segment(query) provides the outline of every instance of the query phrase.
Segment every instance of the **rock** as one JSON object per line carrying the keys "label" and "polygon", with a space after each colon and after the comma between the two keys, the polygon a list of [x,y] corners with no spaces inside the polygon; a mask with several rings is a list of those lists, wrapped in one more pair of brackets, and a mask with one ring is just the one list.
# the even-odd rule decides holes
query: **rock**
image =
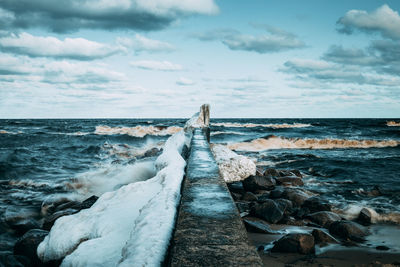
{"label": "rock", "polygon": [[6,266],[19,267],[30,266],[31,264],[28,258],[25,257],[20,255],[14,255],[9,253],[11,252],[0,252],[0,266]]}
{"label": "rock", "polygon": [[308,208],[311,213],[317,212],[320,211],[331,211],[332,209],[332,205],[327,201],[317,196],[313,196],[315,197],[311,197],[305,200],[302,206],[303,207]]}
{"label": "rock", "polygon": [[260,233],[267,234],[278,234],[281,232],[273,230],[272,230],[268,224],[262,220],[252,217],[247,217],[243,219],[243,221],[248,232]]}
{"label": "rock", "polygon": [[240,202],[236,202],[236,205],[239,211],[239,213],[248,212],[250,212],[251,208],[251,207],[250,203]]}
{"label": "rock", "polygon": [[308,208],[302,207],[300,208],[298,208],[295,213],[294,215],[298,218],[302,219],[303,218],[310,214],[310,210]]}
{"label": "rock", "polygon": [[281,220],[283,216],[283,212],[273,200],[267,200],[267,201],[260,204],[257,204],[254,209],[254,214],[258,217],[265,220],[270,223],[276,223]]}
{"label": "rock", "polygon": [[276,169],[270,168],[266,169],[264,172],[264,176],[268,176],[269,175],[275,177],[279,176],[279,173]]}
{"label": "rock", "polygon": [[382,189],[377,185],[375,185],[373,189],[369,192],[368,191],[368,195],[374,197],[381,196],[382,194]]}
{"label": "rock", "polygon": [[334,235],[338,236],[344,239],[349,239],[353,241],[358,241],[356,242],[364,241],[366,236],[369,234],[367,229],[364,227],[354,222],[346,220],[341,220],[343,221],[337,221],[332,223],[329,228],[329,232]]}
{"label": "rock", "polygon": [[321,212],[317,212],[310,214],[307,216],[305,216],[313,222],[323,227],[328,228],[334,222],[339,221],[342,219],[338,214],[328,211],[319,211]]}
{"label": "rock", "polygon": [[25,219],[20,221],[13,223],[15,224],[9,225],[12,229],[13,229],[20,235],[22,235],[32,229],[36,229],[40,228],[40,225],[36,220],[32,219]]}
{"label": "rock", "polygon": [[265,193],[257,196],[258,198],[258,202],[261,203],[267,201],[270,197],[270,193]]}
{"label": "rock", "polygon": [[318,229],[314,229],[312,232],[312,234],[314,237],[315,243],[318,244],[336,243],[339,243],[336,239],[326,232],[322,230]]}
{"label": "rock", "polygon": [[279,184],[285,185],[285,186],[289,185],[294,186],[303,186],[304,184],[303,180],[300,178],[296,176],[287,176],[283,177],[280,177],[276,178],[276,182]]}
{"label": "rock", "polygon": [[271,191],[269,196],[271,199],[275,199],[279,198],[283,195],[284,189],[281,187],[276,187],[275,189]]}
{"label": "rock", "polygon": [[283,224],[297,226],[305,226],[305,224],[303,220],[297,220],[293,217],[292,216],[288,216],[286,217],[282,220],[281,220]]}
{"label": "rock", "polygon": [[89,208],[96,202],[99,197],[92,195],[92,196],[82,202],[82,203],[72,206],[71,209],[74,209],[80,211],[80,210]]}
{"label": "rock", "polygon": [[257,190],[269,190],[274,189],[276,183],[275,179],[272,178],[268,176],[249,176],[249,177],[242,181],[244,189],[247,191],[249,191],[253,192]]}
{"label": "rock", "polygon": [[294,176],[296,176],[290,171],[286,170],[282,170],[278,172],[279,176],[279,177]]}
{"label": "rock", "polygon": [[365,226],[367,226],[371,224],[372,218],[372,214],[370,210],[365,208],[363,208],[360,212],[358,217],[357,220],[359,223]]}
{"label": "rock", "polygon": [[290,215],[293,211],[293,205],[291,201],[286,199],[274,199],[275,202],[282,211],[283,211],[284,215]]}
{"label": "rock", "polygon": [[256,176],[264,176],[264,169],[260,167],[256,167]]}
{"label": "rock", "polygon": [[42,202],[41,209],[41,215],[43,216],[47,216],[50,214],[54,213],[56,208],[60,205],[62,204],[71,202],[71,199],[65,198],[59,198],[57,199],[49,198]]}
{"label": "rock", "polygon": [[43,228],[45,230],[50,230],[53,225],[57,219],[63,216],[74,214],[78,212],[78,210],[72,209],[66,209],[68,210],[63,210],[56,212],[49,216],[45,218],[42,229]]}
{"label": "rock", "polygon": [[289,252],[294,253],[309,254],[314,253],[315,249],[315,243],[314,238],[311,234],[301,233],[292,233],[286,235],[277,241],[272,249],[273,252]]}
{"label": "rock", "polygon": [[17,241],[14,246],[14,254],[17,255],[21,255],[29,259],[30,263],[31,263],[30,266],[37,266],[42,264],[42,263],[38,257],[36,251],[38,246],[43,240],[48,233],[49,232],[44,230],[38,229],[32,229],[26,233],[20,238]]}
{"label": "rock", "polygon": [[242,198],[242,200],[247,201],[258,201],[258,199],[256,195],[251,192],[245,192],[245,193]]}
{"label": "rock", "polygon": [[292,202],[294,206],[299,207],[303,205],[303,204],[307,199],[311,197],[311,196],[300,190],[298,190],[291,188],[286,188],[283,193],[281,197],[287,199],[288,199]]}
{"label": "rock", "polygon": [[292,173],[296,176],[300,178],[303,178],[303,176],[299,170],[294,169],[290,171]]}
{"label": "rock", "polygon": [[231,193],[233,200],[237,201],[241,199],[242,197],[242,195],[238,193],[231,192]]}
{"label": "rock", "polygon": [[62,210],[64,210],[81,204],[81,202],[77,201],[69,201],[71,202],[67,202],[57,206],[54,211],[55,212]]}
{"label": "rock", "polygon": [[[161,149],[155,147],[151,149],[146,151],[143,155],[145,157],[154,157],[160,155],[162,151]],[[188,150],[188,149],[186,145],[183,149],[184,150],[186,146],[186,150]],[[183,151],[182,154],[185,154]]]}
{"label": "rock", "polygon": [[381,250],[386,251],[390,249],[389,247],[382,245],[376,247],[377,250]]}
{"label": "rock", "polygon": [[227,184],[228,188],[230,191],[231,192],[240,193],[238,194],[243,194],[245,191],[243,187],[243,186],[242,182],[232,182],[234,183],[229,183]]}

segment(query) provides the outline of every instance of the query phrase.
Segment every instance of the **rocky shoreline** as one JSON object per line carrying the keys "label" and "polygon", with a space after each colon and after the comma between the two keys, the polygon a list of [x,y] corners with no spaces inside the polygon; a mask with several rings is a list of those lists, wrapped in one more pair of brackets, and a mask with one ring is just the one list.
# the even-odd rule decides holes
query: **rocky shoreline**
{"label": "rocky shoreline", "polygon": [[[304,189],[303,174],[297,170],[281,170],[270,168],[263,168],[258,166],[255,175],[238,182],[228,183],[228,187],[240,213],[243,222],[249,235],[249,239],[253,242],[265,264],[280,264],[284,266],[297,266],[297,264],[309,266],[326,266],[315,260],[321,255],[335,247],[335,251],[342,250],[356,250],[359,257],[352,258],[351,254],[342,253],[349,258],[343,257],[338,254],[332,258],[341,259],[340,263],[327,261],[328,266],[335,266],[339,264],[345,266],[389,266],[400,266],[400,255],[398,251],[393,252],[389,246],[383,245],[366,244],[373,225],[373,210],[363,208],[355,220],[347,220],[341,215],[339,210],[322,196]],[[380,261],[376,261],[371,255],[376,255]],[[370,256],[365,258],[364,254]],[[365,263],[366,259],[371,261]]]}

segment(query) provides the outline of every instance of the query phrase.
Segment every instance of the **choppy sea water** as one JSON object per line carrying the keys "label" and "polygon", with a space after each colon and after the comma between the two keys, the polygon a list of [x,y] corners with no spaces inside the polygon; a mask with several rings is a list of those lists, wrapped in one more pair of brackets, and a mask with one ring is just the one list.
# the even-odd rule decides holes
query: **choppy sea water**
{"label": "choppy sea water", "polygon": [[[161,148],[166,139],[172,134],[180,130],[187,119],[113,119],[63,120],[0,120],[0,252],[11,253],[13,244],[18,236],[7,224],[8,219],[20,213],[39,219],[42,203],[54,198],[66,198],[82,200],[94,194],[99,195],[107,191],[114,190],[125,184],[149,178],[154,174],[147,164],[153,160],[152,154],[145,153],[153,148]],[[238,153],[255,158],[260,166],[282,169],[298,169],[305,174],[306,188],[314,192],[321,193],[332,202],[349,213],[356,213],[360,206],[367,206],[386,216],[385,220],[398,223],[400,209],[400,119],[213,119],[211,127],[211,142],[225,144]],[[379,196],[371,196],[370,191],[379,186]]]}

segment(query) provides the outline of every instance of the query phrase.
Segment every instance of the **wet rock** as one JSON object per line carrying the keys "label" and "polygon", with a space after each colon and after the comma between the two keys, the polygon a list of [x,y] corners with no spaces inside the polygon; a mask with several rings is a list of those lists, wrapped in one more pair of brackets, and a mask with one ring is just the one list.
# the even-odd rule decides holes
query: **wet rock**
{"label": "wet rock", "polygon": [[72,209],[66,209],[68,210],[63,210],[56,212],[49,216],[45,218],[42,228],[45,230],[50,230],[51,228],[54,224],[57,219],[63,216],[70,215],[74,214],[78,212],[78,210]]}
{"label": "wet rock", "polygon": [[33,229],[24,234],[21,238],[18,239],[14,246],[14,254],[17,255],[21,255],[29,259],[30,263],[32,263],[28,266],[37,266],[42,264],[42,263],[38,257],[36,251],[38,246],[43,240],[48,233],[49,232],[44,230],[38,229]]}
{"label": "wet rock", "polygon": [[342,219],[338,214],[328,211],[319,211],[321,212],[317,212],[310,214],[307,216],[305,216],[313,222],[323,227],[328,228],[334,222],[339,221]]}
{"label": "wet rock", "polygon": [[283,211],[284,215],[290,215],[293,211],[293,205],[291,201],[286,199],[274,199],[275,202],[282,211]]}
{"label": "wet rock", "polygon": [[258,201],[258,197],[254,194],[251,192],[245,192],[244,196],[243,194],[242,200],[247,201]]}
{"label": "wet rock", "polygon": [[339,243],[336,239],[326,232],[322,230],[318,229],[314,229],[312,232],[312,234],[314,237],[315,243],[318,244]]}
{"label": "wet rock", "polygon": [[41,215],[43,216],[47,216],[50,214],[54,213],[57,207],[57,206],[62,205],[62,204],[71,202],[71,200],[67,198],[52,199],[50,198],[42,202],[41,209]]}
{"label": "wet rock", "polygon": [[303,204],[307,199],[311,197],[311,196],[304,192],[303,191],[290,188],[286,188],[283,193],[281,197],[287,199],[288,199],[292,202],[294,206],[299,207],[303,205]]}
{"label": "wet rock", "polygon": [[241,183],[240,181],[238,182],[228,183],[227,185],[229,190],[232,192],[239,193],[239,194],[243,194],[245,191],[243,187],[242,181]]}
{"label": "wet rock", "polygon": [[292,173],[296,176],[300,178],[303,178],[303,176],[299,170],[294,169],[290,171]]}
{"label": "wet rock", "polygon": [[279,231],[272,230],[268,224],[262,220],[252,217],[247,217],[243,219],[243,221],[248,232],[260,233],[267,234],[279,234]]}
{"label": "wet rock", "polygon": [[264,169],[260,167],[257,167],[256,170],[256,176],[264,176]]}
{"label": "wet rock", "polygon": [[380,196],[384,193],[382,193],[382,189],[377,185],[375,185],[373,189],[369,192],[368,191],[368,195],[374,197]]}
{"label": "wet rock", "polygon": [[313,196],[315,197],[311,197],[304,201],[302,207],[308,208],[311,213],[321,211],[331,211],[332,209],[332,205],[327,201],[317,196]]}
{"label": "wet rock", "polygon": [[241,202],[237,202],[236,205],[239,211],[239,213],[247,212],[249,213],[251,209],[251,207],[250,203]]}
{"label": "wet rock", "polygon": [[[155,157],[161,154],[162,150],[159,148],[153,148],[151,149],[146,151],[143,155],[145,157]],[[188,149],[189,148],[185,145],[183,148],[182,152],[182,156],[186,155],[185,154],[184,149],[185,151],[185,146],[187,151]]]}
{"label": "wet rock", "polygon": [[32,229],[36,229],[40,228],[40,226],[39,222],[33,219],[25,219],[14,223],[10,225],[9,226],[13,229],[20,235],[22,235]]}
{"label": "wet rock", "polygon": [[265,193],[257,196],[258,198],[258,202],[262,203],[263,202],[267,201],[270,197],[270,193]]}
{"label": "wet rock", "polygon": [[67,202],[57,206],[54,211],[54,212],[58,212],[58,211],[67,209],[78,205],[82,203],[78,201],[69,201],[71,202]]}
{"label": "wet rock", "polygon": [[267,201],[260,204],[257,204],[254,209],[254,213],[257,217],[265,220],[270,223],[276,223],[281,220],[283,216],[283,212],[276,203],[272,200],[267,200]]}
{"label": "wet rock", "polygon": [[277,241],[272,249],[273,252],[289,252],[294,253],[309,254],[314,253],[315,249],[315,243],[314,238],[311,234],[301,233],[293,233],[286,235]]}
{"label": "wet rock", "polygon": [[242,197],[242,195],[238,193],[231,192],[231,197],[232,195],[233,200],[237,201],[241,199]]}
{"label": "wet rock", "polygon": [[279,184],[287,186],[289,185],[294,186],[303,186],[304,184],[303,180],[300,178],[296,176],[287,176],[283,177],[280,177],[276,178],[277,185],[278,184]]}
{"label": "wet rock", "polygon": [[348,239],[354,241],[360,242],[365,240],[365,236],[369,234],[367,229],[359,224],[351,221],[345,220],[341,220],[343,221],[337,221],[332,223],[329,228],[329,232],[334,235],[335,235],[344,239]]}
{"label": "wet rock", "polygon": [[282,187],[278,187],[276,188],[270,192],[269,198],[270,197],[272,199],[274,199],[281,198],[283,194],[284,190]]}
{"label": "wet rock", "polygon": [[270,168],[266,169],[264,172],[264,176],[271,176],[275,177],[279,176],[279,172],[276,169]]}
{"label": "wet rock", "polygon": [[389,247],[382,245],[376,247],[377,250],[381,250],[386,251],[390,249]]}
{"label": "wet rock", "polygon": [[249,177],[242,181],[244,189],[247,191],[249,191],[253,192],[257,190],[270,190],[274,188],[276,183],[275,179],[271,177],[267,176],[249,176]]}
{"label": "wet rock", "polygon": [[74,209],[80,211],[80,210],[89,208],[96,202],[99,197],[92,195],[92,196],[82,202],[82,203],[72,206],[71,209]]}
{"label": "wet rock", "polygon": [[281,221],[283,224],[297,226],[305,226],[305,224],[304,220],[297,220],[292,216],[288,216],[281,220]]}
{"label": "wet rock", "polygon": [[298,208],[294,213],[294,214],[296,217],[301,219],[305,217],[310,214],[310,210],[308,208],[302,207],[300,208]]}
{"label": "wet rock", "polygon": [[363,208],[360,212],[358,217],[357,220],[359,223],[365,226],[367,226],[371,224],[372,219],[372,215],[371,211],[365,208]]}
{"label": "wet rock", "polygon": [[19,267],[30,266],[31,264],[28,258],[25,257],[20,255],[13,255],[8,253],[10,252],[0,252],[0,266],[6,266]]}

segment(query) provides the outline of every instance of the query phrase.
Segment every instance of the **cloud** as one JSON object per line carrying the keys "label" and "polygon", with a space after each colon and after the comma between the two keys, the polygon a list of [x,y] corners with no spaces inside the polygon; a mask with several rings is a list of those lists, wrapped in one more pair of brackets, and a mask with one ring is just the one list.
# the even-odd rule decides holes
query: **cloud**
{"label": "cloud", "polygon": [[141,61],[136,61],[130,62],[130,65],[141,69],[149,70],[168,71],[175,71],[182,70],[182,66],[181,65],[172,63],[168,61],[156,61],[145,60]]}
{"label": "cloud", "polygon": [[195,82],[189,79],[182,77],[180,77],[176,82],[177,85],[184,86],[190,86],[195,84]]}
{"label": "cloud", "polygon": [[218,12],[218,7],[213,0],[154,0],[150,1],[146,0],[117,0],[113,1],[107,0],[64,0],[61,5],[59,1],[49,0],[39,0],[35,1],[27,0],[2,0],[0,3],[0,28],[6,29],[17,28],[23,29],[37,27],[50,29],[52,31],[61,33],[74,31],[85,28],[94,29],[107,29],[112,30],[117,29],[158,30],[166,27],[176,20],[190,15],[201,14],[210,15]]}
{"label": "cloud", "polygon": [[139,53],[144,51],[151,52],[171,52],[175,50],[174,46],[166,42],[163,42],[158,40],[150,39],[138,34],[137,34],[132,38],[119,38],[117,39],[117,43],[125,47],[128,47],[133,49],[135,53]]}
{"label": "cloud", "polygon": [[353,65],[359,65],[370,66],[377,65],[383,62],[375,55],[361,49],[357,48],[344,48],[341,46],[336,45],[332,45],[328,50],[322,57],[325,60],[338,63]]}
{"label": "cloud", "polygon": [[342,33],[348,34],[352,34],[356,30],[362,31],[368,33],[380,33],[383,37],[388,38],[395,40],[400,40],[400,17],[397,11],[392,10],[389,6],[385,4],[380,7],[372,12],[368,12],[363,10],[352,10],[348,11],[345,15],[338,20],[337,23],[339,26],[338,31]]}
{"label": "cloud", "polygon": [[379,74],[373,71],[366,72],[366,71],[358,66],[348,66],[341,64],[335,64],[320,60],[312,60],[294,59],[284,63],[284,68],[280,71],[291,74],[295,74],[297,79],[302,80],[309,81],[313,80],[317,82],[340,84],[345,84],[368,85],[388,87],[397,87],[400,82],[400,78],[390,75]]}
{"label": "cloud", "polygon": [[54,37],[49,37],[35,36],[25,32],[18,34],[11,34],[0,38],[0,50],[17,54],[26,55],[33,57],[43,57],[64,58],[80,60],[90,60],[103,58],[111,56],[115,54],[127,51],[127,48],[120,45],[109,45],[96,42],[81,38],[65,38],[63,41]]}
{"label": "cloud", "polygon": [[233,29],[221,29],[201,34],[194,35],[197,39],[204,41],[213,41],[217,40],[222,42],[225,45],[232,50],[238,50],[256,52],[261,54],[285,51],[305,47],[305,43],[298,39],[296,35],[290,33],[278,28],[267,25],[256,25],[257,28],[261,28],[269,33],[267,34],[257,35],[243,34]]}

